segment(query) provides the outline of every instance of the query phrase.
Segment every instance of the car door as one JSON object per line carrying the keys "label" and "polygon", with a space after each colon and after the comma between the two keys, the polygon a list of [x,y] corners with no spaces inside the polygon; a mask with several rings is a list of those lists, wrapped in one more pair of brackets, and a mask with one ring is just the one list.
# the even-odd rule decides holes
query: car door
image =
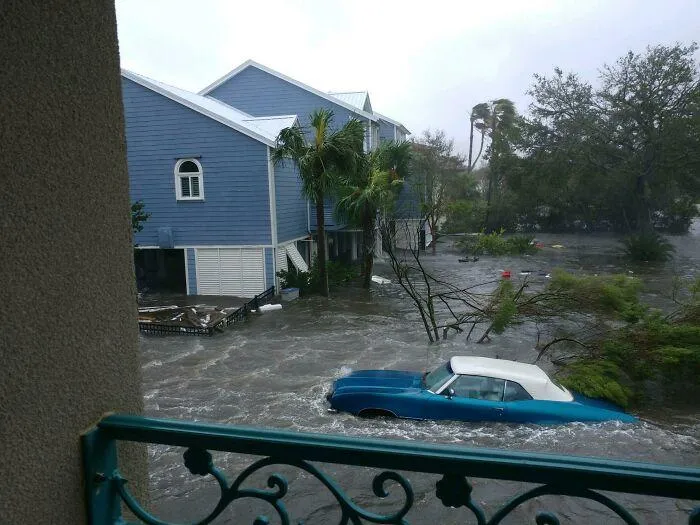
{"label": "car door", "polygon": [[433,413],[432,417],[436,419],[449,419],[467,421],[501,421],[504,408],[503,399],[505,380],[481,376],[459,375],[440,394],[435,396]]}

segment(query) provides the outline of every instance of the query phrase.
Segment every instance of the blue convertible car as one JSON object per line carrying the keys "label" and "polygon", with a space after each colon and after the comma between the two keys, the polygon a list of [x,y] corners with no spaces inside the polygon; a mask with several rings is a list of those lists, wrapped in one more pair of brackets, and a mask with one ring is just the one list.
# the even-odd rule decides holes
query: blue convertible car
{"label": "blue convertible car", "polygon": [[357,371],[335,381],[327,397],[333,409],[363,416],[388,416],[418,419],[475,421],[499,421],[550,424],[576,421],[589,422],[612,420],[633,423],[636,419],[613,404],[572,393],[549,378],[538,366],[505,360],[480,357],[457,356],[432,372],[424,374],[413,372],[385,370],[369,370]]}

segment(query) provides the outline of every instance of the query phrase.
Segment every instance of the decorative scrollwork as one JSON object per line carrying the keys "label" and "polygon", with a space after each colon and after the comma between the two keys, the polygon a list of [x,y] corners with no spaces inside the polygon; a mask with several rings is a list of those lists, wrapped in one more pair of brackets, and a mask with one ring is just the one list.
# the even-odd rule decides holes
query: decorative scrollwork
{"label": "decorative scrollwork", "polygon": [[[370,512],[358,506],[339,487],[333,480],[307,461],[302,460],[294,461],[272,457],[259,460],[247,467],[230,485],[221,471],[214,467],[211,454],[204,449],[190,448],[184,453],[184,462],[189,471],[197,476],[212,475],[217,481],[221,490],[221,496],[215,508],[203,519],[195,525],[206,525],[215,519],[233,501],[245,498],[259,499],[271,505],[283,525],[290,525],[289,515],[282,499],[288,494],[288,482],[282,475],[274,473],[267,478],[267,489],[241,488],[251,475],[263,468],[274,465],[287,465],[304,470],[320,481],[329,491],[340,505],[341,511],[339,525],[360,524],[362,519],[373,523],[408,525],[404,518],[413,505],[414,497],[410,483],[401,475],[392,471],[384,471],[375,476],[372,483],[372,488],[375,495],[380,498],[388,498],[387,482],[394,482],[402,488],[405,497],[404,502],[399,510],[391,514],[384,515]],[[126,487],[127,481],[118,472],[114,472],[110,479],[114,484],[122,500],[138,519],[149,525],[170,525],[145,511]],[[270,522],[267,516],[262,515],[255,518],[253,525],[266,525]]]}
{"label": "decorative scrollwork", "polygon": [[[413,490],[407,479],[393,471],[384,471],[373,477],[372,492],[379,498],[389,497],[388,485],[393,482],[403,489],[404,500],[400,509],[393,513],[384,515],[371,512],[360,507],[329,477],[312,464],[304,460],[289,460],[279,457],[271,457],[258,460],[250,465],[230,484],[223,473],[214,466],[211,454],[206,450],[199,448],[189,448],[184,455],[184,464],[191,473],[200,476],[212,475],[217,481],[221,494],[214,510],[194,525],[204,525],[210,523],[234,501],[246,498],[258,499],[270,505],[283,525],[290,525],[290,517],[283,501],[288,492],[288,482],[281,474],[273,473],[267,479],[267,489],[242,487],[253,474],[266,467],[284,465],[300,469],[310,474],[324,485],[340,505],[341,514],[338,525],[359,525],[362,520],[373,523],[408,525],[405,517],[414,504]],[[636,519],[618,503],[599,492],[576,486],[542,485],[518,495],[499,510],[487,521],[484,511],[472,498],[473,487],[465,475],[445,474],[436,484],[436,496],[445,506],[454,508],[465,507],[471,511],[479,525],[497,525],[526,501],[545,495],[559,495],[584,498],[599,502],[612,511],[629,525],[639,525]],[[145,511],[126,488],[127,481],[115,471],[108,479],[116,489],[123,501],[139,520],[149,525],[170,525]],[[539,512],[535,518],[536,525],[560,525],[559,519],[551,512]],[[689,525],[700,525],[700,506],[691,513],[688,521]],[[270,521],[266,514],[255,517],[253,525],[269,525]]]}
{"label": "decorative scrollwork", "polygon": [[[559,495],[584,498],[596,501],[610,509],[626,523],[629,525],[639,525],[638,521],[623,507],[612,499],[597,492],[586,488],[557,486],[549,485],[541,485],[522,494],[514,498],[497,512],[488,522],[487,525],[497,525],[516,508],[527,501],[545,495]],[[554,515],[547,512],[541,512],[536,517],[536,521],[537,525],[559,525],[559,519]]]}

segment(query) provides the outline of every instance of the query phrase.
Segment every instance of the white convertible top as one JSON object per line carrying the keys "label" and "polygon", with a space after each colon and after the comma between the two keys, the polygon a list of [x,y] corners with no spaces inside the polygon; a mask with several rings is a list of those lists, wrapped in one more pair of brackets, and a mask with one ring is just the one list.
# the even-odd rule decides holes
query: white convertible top
{"label": "white convertible top", "polygon": [[451,358],[450,365],[455,374],[483,376],[512,381],[519,383],[535,400],[568,401],[572,401],[573,397],[570,392],[555,385],[543,370],[536,365],[507,360],[472,356],[456,356]]}

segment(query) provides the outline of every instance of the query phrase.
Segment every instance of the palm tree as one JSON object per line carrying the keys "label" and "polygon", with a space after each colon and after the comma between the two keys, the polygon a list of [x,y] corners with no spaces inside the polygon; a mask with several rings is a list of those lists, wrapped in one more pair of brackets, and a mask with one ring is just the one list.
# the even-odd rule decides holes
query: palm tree
{"label": "palm tree", "polygon": [[381,145],[375,150],[362,156],[355,172],[342,179],[340,190],[341,197],[335,209],[339,215],[349,218],[351,222],[362,227],[363,243],[363,288],[370,288],[374,259],[375,225],[378,214],[390,215],[395,199],[408,172],[411,148],[408,142],[397,143],[389,142]]}
{"label": "palm tree", "polygon": [[487,205],[484,224],[485,229],[489,229],[490,224],[489,219],[490,214],[494,188],[498,175],[498,159],[505,140],[509,133],[515,126],[517,118],[517,113],[514,103],[508,99],[503,98],[491,101],[489,109],[489,115],[486,124],[487,131],[491,138],[490,153],[490,164],[487,197]]}
{"label": "palm tree", "polygon": [[[487,124],[491,118],[491,109],[488,103],[479,103],[473,107],[470,117],[470,126],[469,149],[467,171],[471,172],[478,161],[483,149]],[[474,129],[475,127],[481,132],[481,139],[479,152],[472,163],[473,139]]]}
{"label": "palm tree", "polygon": [[328,296],[328,281],[326,269],[326,250],[324,208],[324,200],[336,187],[338,174],[351,173],[355,171],[359,157],[362,153],[365,133],[364,126],[359,120],[351,119],[340,129],[336,131],[332,130],[333,112],[327,109],[317,109],[310,116],[310,139],[308,143],[304,129],[295,126],[283,129],[277,137],[277,146],[272,153],[271,159],[276,165],[290,159],[296,166],[301,177],[303,194],[315,204],[317,221],[318,266],[322,295]]}

